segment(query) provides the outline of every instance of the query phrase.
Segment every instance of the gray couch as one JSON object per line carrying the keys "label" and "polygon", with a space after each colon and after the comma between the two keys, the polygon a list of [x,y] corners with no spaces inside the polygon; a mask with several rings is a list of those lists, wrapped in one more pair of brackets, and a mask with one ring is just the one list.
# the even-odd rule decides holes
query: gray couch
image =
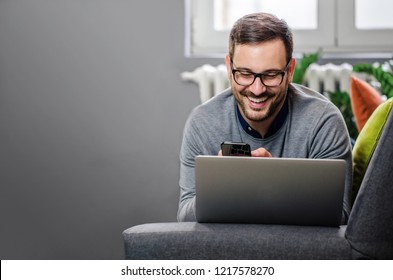
{"label": "gray couch", "polygon": [[132,227],[123,232],[126,259],[291,259],[393,259],[393,113],[391,112],[367,170],[355,202],[347,225],[337,227],[315,227],[280,225],[254,224],[211,224],[189,223],[165,223],[145,224]]}

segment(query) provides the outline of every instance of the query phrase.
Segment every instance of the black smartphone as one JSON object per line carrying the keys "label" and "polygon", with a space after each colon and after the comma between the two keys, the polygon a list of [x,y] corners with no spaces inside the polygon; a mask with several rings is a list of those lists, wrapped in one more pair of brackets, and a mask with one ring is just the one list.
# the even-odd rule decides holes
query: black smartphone
{"label": "black smartphone", "polygon": [[221,144],[222,155],[225,156],[251,156],[251,149],[249,144],[240,142],[230,142],[226,141]]}

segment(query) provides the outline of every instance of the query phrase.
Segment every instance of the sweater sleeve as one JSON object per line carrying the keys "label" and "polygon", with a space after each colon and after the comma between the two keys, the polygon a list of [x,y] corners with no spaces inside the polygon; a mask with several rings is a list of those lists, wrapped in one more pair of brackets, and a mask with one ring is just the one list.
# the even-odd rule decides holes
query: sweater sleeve
{"label": "sweater sleeve", "polygon": [[180,180],[179,178],[180,194],[179,205],[177,217],[178,221],[196,221],[195,200],[196,195],[195,178],[195,158],[199,155],[217,155],[222,141],[235,141],[237,135],[234,128],[236,125],[236,114],[232,109],[235,101],[230,90],[227,90],[211,99],[209,101],[194,108],[186,122],[183,133],[182,145],[180,152]]}
{"label": "sweater sleeve", "polygon": [[348,220],[350,212],[351,206],[350,198],[352,182],[352,152],[349,134],[343,118],[340,112],[334,105],[329,103],[326,107],[326,110],[322,113],[320,118],[315,120],[316,124],[312,133],[310,157],[315,158],[323,158],[342,159],[346,161],[346,177],[343,202],[342,224],[345,224]]}
{"label": "sweater sleeve", "polygon": [[179,178],[180,193],[179,206],[178,211],[177,218],[179,222],[192,221],[196,221],[195,204],[195,197],[196,193],[195,186],[195,157],[201,153],[196,143],[198,142],[196,138],[199,134],[196,127],[193,124],[192,114],[186,123],[183,134],[183,139],[180,154],[180,180]]}

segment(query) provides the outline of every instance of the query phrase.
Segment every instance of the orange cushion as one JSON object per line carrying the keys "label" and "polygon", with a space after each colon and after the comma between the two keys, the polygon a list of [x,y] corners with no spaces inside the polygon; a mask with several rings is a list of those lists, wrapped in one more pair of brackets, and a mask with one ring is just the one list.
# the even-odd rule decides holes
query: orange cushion
{"label": "orange cushion", "polygon": [[357,128],[359,132],[360,132],[370,116],[379,105],[384,101],[381,96],[381,94],[368,83],[354,76],[351,77],[350,90],[351,104]]}

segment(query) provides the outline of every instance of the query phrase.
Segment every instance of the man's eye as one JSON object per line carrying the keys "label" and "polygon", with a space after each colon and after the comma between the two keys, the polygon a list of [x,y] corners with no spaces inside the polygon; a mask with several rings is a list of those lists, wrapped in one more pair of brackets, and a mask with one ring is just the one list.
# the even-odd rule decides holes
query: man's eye
{"label": "man's eye", "polygon": [[264,75],[264,77],[270,79],[275,78],[281,73],[275,72],[266,72],[268,73],[264,73],[263,77]]}
{"label": "man's eye", "polygon": [[242,77],[246,78],[250,78],[254,76],[252,73],[248,72],[239,72]]}

